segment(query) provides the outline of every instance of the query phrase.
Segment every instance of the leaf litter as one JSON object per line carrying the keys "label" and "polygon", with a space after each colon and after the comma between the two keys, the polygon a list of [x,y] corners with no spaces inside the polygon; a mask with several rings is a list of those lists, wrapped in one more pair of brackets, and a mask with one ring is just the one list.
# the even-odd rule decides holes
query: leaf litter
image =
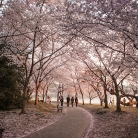
{"label": "leaf litter", "polygon": [[87,137],[88,138],[138,138],[138,109],[134,107],[133,108],[127,107],[121,107],[122,111],[119,113],[115,111],[117,109],[114,107],[109,106],[109,108],[105,108],[101,106],[97,105],[82,105],[81,107],[85,108],[92,115],[94,120],[93,123],[93,127],[90,131],[89,129],[89,133]]}
{"label": "leaf litter", "polygon": [[3,133],[2,134],[2,138],[22,138],[34,132],[42,129],[49,125],[53,124],[54,123],[60,119],[63,115],[61,112],[57,112],[56,106],[52,105],[49,106],[48,104],[44,103],[39,103],[39,105],[37,106],[31,103],[28,105],[27,106],[27,113],[25,114],[20,114],[21,110],[22,109],[18,109],[9,111],[0,111],[0,128],[1,128],[5,129]]}

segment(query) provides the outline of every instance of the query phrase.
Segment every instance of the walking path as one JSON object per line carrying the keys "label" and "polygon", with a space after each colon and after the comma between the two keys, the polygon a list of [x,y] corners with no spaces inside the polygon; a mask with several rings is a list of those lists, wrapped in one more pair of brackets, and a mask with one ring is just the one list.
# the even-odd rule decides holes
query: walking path
{"label": "walking path", "polygon": [[26,138],[82,138],[82,137],[88,128],[90,124],[91,118],[90,120],[90,116],[84,109],[77,107],[66,107],[66,105],[64,105],[63,112],[65,115],[60,120],[53,124],[41,130],[31,134],[25,137]]}

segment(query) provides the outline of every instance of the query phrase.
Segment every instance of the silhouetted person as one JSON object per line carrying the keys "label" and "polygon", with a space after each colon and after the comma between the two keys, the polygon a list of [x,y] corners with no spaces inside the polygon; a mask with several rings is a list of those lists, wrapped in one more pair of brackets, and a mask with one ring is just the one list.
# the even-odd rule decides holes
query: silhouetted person
{"label": "silhouetted person", "polygon": [[110,100],[109,105],[112,105],[112,101],[110,96]]}
{"label": "silhouetted person", "polygon": [[76,108],[78,104],[78,98],[76,96],[75,98]]}
{"label": "silhouetted person", "polygon": [[66,97],[67,103],[68,108],[69,107],[70,99],[69,94],[67,98]]}
{"label": "silhouetted person", "polygon": [[73,108],[74,98],[74,97],[71,98],[71,104]]}
{"label": "silhouetted person", "polygon": [[114,104],[114,97],[112,100],[112,107]]}
{"label": "silhouetted person", "polygon": [[64,100],[62,95],[60,98],[61,106],[63,106],[63,102]]}
{"label": "silhouetted person", "polygon": [[123,98],[123,103],[124,107],[126,103],[126,99],[124,98]]}
{"label": "silhouetted person", "polygon": [[48,96],[48,101],[49,105],[51,102],[51,98],[52,97]]}

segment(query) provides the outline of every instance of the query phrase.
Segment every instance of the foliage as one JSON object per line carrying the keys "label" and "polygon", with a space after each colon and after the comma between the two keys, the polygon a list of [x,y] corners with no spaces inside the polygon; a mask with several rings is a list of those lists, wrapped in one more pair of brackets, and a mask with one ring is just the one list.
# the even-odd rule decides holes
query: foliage
{"label": "foliage", "polygon": [[22,87],[21,83],[21,79],[19,75],[19,71],[20,71],[18,67],[17,68],[17,64],[16,66],[11,59],[5,56],[0,56],[0,109],[8,109],[17,108],[21,107],[22,99],[22,93],[21,89]]}

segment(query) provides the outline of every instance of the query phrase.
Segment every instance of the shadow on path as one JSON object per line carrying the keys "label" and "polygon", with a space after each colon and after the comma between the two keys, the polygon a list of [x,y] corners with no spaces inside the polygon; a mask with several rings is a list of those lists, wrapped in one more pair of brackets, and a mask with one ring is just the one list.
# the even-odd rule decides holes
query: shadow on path
{"label": "shadow on path", "polygon": [[86,131],[89,126],[90,122],[90,117],[88,113],[83,109],[78,107],[65,107],[64,105],[63,112],[65,114],[60,120],[49,126],[48,126],[45,128],[29,135],[23,138],[81,138]]}

